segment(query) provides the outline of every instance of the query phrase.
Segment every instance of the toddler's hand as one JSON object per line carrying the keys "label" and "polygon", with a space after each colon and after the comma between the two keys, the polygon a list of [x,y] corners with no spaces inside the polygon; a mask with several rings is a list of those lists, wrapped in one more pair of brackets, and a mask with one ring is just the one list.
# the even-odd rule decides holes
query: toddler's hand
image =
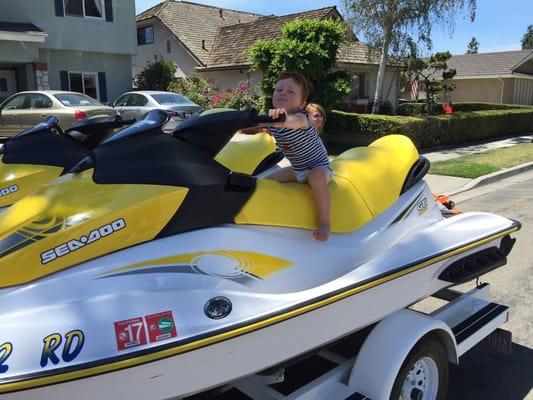
{"label": "toddler's hand", "polygon": [[270,117],[275,120],[277,120],[281,114],[285,114],[287,116],[288,114],[285,108],[278,108],[276,109],[270,109],[268,113],[269,117]]}

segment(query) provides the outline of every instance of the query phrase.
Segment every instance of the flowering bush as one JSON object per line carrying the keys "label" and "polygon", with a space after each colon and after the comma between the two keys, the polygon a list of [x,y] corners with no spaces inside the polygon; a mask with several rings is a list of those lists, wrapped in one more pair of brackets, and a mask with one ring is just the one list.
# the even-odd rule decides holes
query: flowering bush
{"label": "flowering bush", "polygon": [[262,104],[261,98],[257,94],[253,87],[251,89],[249,81],[241,81],[237,88],[214,92],[209,99],[209,105],[213,108],[231,108],[239,110],[252,108],[256,109],[260,109]]}

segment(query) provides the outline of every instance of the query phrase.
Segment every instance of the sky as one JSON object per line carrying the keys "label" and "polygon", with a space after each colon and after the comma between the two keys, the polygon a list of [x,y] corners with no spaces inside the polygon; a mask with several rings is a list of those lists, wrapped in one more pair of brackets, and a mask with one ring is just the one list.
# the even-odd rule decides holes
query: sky
{"label": "sky", "polygon": [[[472,23],[467,15],[457,15],[454,32],[450,32],[441,27],[434,27],[432,34],[433,51],[449,51],[453,54],[464,54],[470,41],[474,36],[479,41],[479,53],[516,50],[521,50],[521,40],[529,25],[533,25],[533,0],[477,0],[476,20]],[[221,0],[187,0],[192,2],[236,10],[268,15],[282,15],[330,6],[336,6],[340,13],[344,14],[344,0]],[[161,2],[160,0],[135,0],[137,14]]]}

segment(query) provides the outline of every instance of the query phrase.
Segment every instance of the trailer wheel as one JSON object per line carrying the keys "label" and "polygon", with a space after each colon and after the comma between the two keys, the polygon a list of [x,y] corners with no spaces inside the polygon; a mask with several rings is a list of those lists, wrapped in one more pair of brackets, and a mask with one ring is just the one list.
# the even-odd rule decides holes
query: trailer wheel
{"label": "trailer wheel", "polygon": [[390,398],[390,400],[445,400],[448,383],[448,359],[446,350],[442,343],[434,338],[428,338],[420,341],[409,354],[402,365],[394,383]]}

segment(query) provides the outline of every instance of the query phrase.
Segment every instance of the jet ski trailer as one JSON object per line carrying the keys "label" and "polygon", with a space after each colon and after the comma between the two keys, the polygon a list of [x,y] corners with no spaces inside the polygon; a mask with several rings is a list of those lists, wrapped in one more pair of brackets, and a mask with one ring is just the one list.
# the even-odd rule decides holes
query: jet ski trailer
{"label": "jet ski trailer", "polygon": [[[237,131],[266,120],[249,111],[235,111],[189,118],[172,133],[146,137],[127,129],[105,141],[69,172],[8,208],[0,217],[0,394],[3,399],[91,399],[96,398],[161,399],[194,395],[263,371],[325,346],[373,324],[369,351],[376,351],[376,339],[386,352],[372,362],[399,366],[420,339],[435,337],[452,361],[477,338],[472,331],[484,334],[504,320],[507,311],[488,302],[485,291],[470,295],[464,312],[432,319],[404,309],[410,305],[504,265],[515,240],[509,236],[520,228],[520,223],[497,215],[475,212],[444,218],[423,178],[429,166],[406,136],[388,135],[367,146],[346,151],[331,163],[335,179],[330,183],[332,235],[326,243],[317,243],[311,236],[316,216],[309,186],[293,183],[283,184],[231,171],[213,159]],[[380,393],[371,386],[347,386],[376,400],[390,397],[398,370],[387,370]],[[357,382],[370,382],[364,371],[373,371],[365,356],[365,365],[353,364]],[[429,375],[440,365],[422,358]],[[481,319],[488,330],[476,329]]]}

